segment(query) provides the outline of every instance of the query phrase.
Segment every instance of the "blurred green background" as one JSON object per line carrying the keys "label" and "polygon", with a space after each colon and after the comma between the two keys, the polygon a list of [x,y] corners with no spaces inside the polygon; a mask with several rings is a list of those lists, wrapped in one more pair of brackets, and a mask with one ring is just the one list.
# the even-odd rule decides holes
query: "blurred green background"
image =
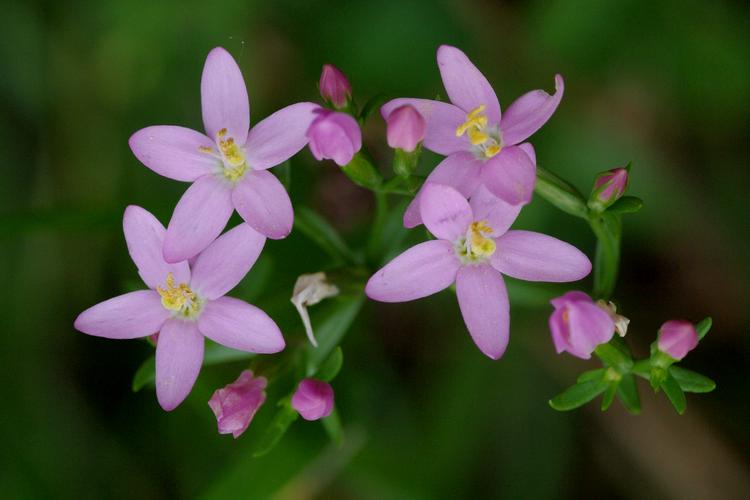
{"label": "blurred green background", "polygon": [[[6,2],[0,21],[0,52],[4,67],[0,81],[0,255],[3,346],[0,350],[3,404],[0,420],[0,487],[4,498],[260,498],[424,499],[437,498],[750,498],[750,406],[747,402],[750,352],[747,332],[749,235],[747,201],[750,112],[750,8],[746,2],[682,0],[420,1],[387,0],[372,2],[230,0],[214,2],[122,0],[102,2]],[[712,395],[688,397],[688,413],[681,418],[642,385],[643,415],[630,417],[617,405],[603,415],[596,404],[571,414],[554,413],[546,402],[589,366],[580,360],[554,354],[546,324],[550,289],[512,285],[512,335],[507,355],[495,363],[482,356],[470,341],[451,292],[408,304],[367,304],[344,340],[345,365],[334,385],[347,436],[343,449],[332,449],[320,424],[297,422],[278,447],[262,460],[249,455],[273,409],[269,402],[240,440],[220,435],[206,401],[214,389],[235,379],[243,363],[205,368],[190,398],[170,415],[159,408],[153,391],[130,392],[132,374],[153,349],[145,342],[100,340],[73,331],[73,318],[86,307],[137,285],[138,276],[126,252],[120,218],[128,203],[147,207],[165,223],[186,185],[160,177],[140,165],[126,143],[133,131],[151,124],[179,124],[201,129],[199,83],[204,57],[213,46],[223,45],[238,59],[249,89],[253,123],[290,102],[317,99],[316,83],[322,63],[334,63],[348,74],[360,101],[376,93],[430,97],[444,93],[435,62],[436,47],[443,42],[462,47],[493,84],[504,107],[529,88],[551,89],[556,71],[566,77],[566,94],[554,118],[534,138],[539,163],[588,191],[595,173],[633,161],[631,193],[645,199],[645,209],[625,220],[623,270],[616,297],[632,321],[628,340],[642,356],[666,319],[714,317],[714,330],[683,365],[713,376],[719,386]],[[269,242],[256,269],[234,294],[262,306],[280,323],[289,342],[303,342],[302,328],[288,300],[296,275],[330,267],[329,258],[297,231],[285,241]],[[350,184],[332,163],[317,164],[306,149],[291,161],[292,199],[327,216],[353,246],[361,246],[372,211],[371,195]],[[536,199],[524,212],[516,227],[543,231],[575,243],[592,256],[594,240],[585,224]],[[381,120],[376,115],[365,129],[365,144],[384,166],[390,161]]]}

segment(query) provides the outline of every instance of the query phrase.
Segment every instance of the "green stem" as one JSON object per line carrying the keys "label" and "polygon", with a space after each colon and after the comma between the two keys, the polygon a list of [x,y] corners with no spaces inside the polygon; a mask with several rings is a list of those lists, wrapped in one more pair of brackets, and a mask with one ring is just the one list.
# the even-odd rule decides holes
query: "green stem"
{"label": "green stem", "polygon": [[383,230],[387,215],[388,210],[387,193],[381,190],[375,190],[374,194],[376,206],[376,211],[367,245],[367,257],[369,262],[376,262],[378,258],[378,251],[380,247],[380,242],[382,238]]}
{"label": "green stem", "polygon": [[601,213],[592,213],[589,218],[589,224],[597,239],[597,243],[594,264],[594,287],[593,294],[595,298],[609,300],[614,290],[618,273],[620,257],[621,225],[621,216],[606,212]]}

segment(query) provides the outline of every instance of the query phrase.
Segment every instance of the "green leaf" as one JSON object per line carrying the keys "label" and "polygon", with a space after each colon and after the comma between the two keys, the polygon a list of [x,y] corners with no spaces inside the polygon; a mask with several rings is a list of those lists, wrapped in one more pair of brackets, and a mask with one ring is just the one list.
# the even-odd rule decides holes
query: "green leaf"
{"label": "green leaf", "polygon": [[589,220],[591,228],[597,238],[597,242],[594,265],[594,294],[597,298],[608,299],[614,290],[617,278],[620,257],[621,223],[620,216],[610,212],[605,212],[592,216]]}
{"label": "green leaf", "polygon": [[302,206],[295,209],[294,227],[304,234],[337,262],[344,262],[355,263],[357,260],[355,255],[339,234],[337,230],[330,225],[326,220],[311,209],[307,207]]}
{"label": "green leaf", "polygon": [[320,366],[314,376],[316,379],[329,382],[337,376],[343,364],[343,351],[339,345],[333,352]]}
{"label": "green leaf", "polygon": [[586,382],[596,380],[603,380],[604,375],[606,371],[605,367],[604,368],[596,369],[587,371],[580,374],[577,380],[577,384],[578,383]]}
{"label": "green leaf", "polygon": [[705,336],[710,330],[712,326],[712,317],[707,317],[695,325],[696,331],[698,335],[699,340],[702,340]]}
{"label": "green leaf", "polygon": [[307,373],[315,373],[323,362],[340,343],[342,338],[353,322],[360,310],[364,301],[363,295],[335,297],[326,303],[322,304],[311,319],[315,328],[315,332],[319,347],[308,346],[309,352],[307,363]]}
{"label": "green leaf", "polygon": [[271,451],[278,443],[287,431],[290,426],[298,417],[298,413],[292,407],[288,398],[279,402],[279,408],[263,434],[253,452],[253,457],[260,457]]}
{"label": "green leaf", "polygon": [[616,201],[607,211],[618,214],[633,213],[638,212],[643,206],[643,201],[639,198],[632,196],[624,196]]}
{"label": "green leaf", "polygon": [[[253,358],[257,354],[234,350],[207,340],[204,352],[203,366],[208,366]],[[137,370],[132,381],[132,388],[133,392],[138,392],[146,386],[154,384],[155,378],[155,356],[152,355],[143,362]]]}
{"label": "green leaf", "polygon": [[713,391],[716,386],[715,382],[711,379],[699,373],[674,365],[669,368],[669,373],[677,382],[682,390],[686,392],[697,393],[707,393]]}
{"label": "green leaf", "polygon": [[605,391],[602,399],[601,408],[602,411],[606,411],[611,405],[614,400],[616,394],[619,386],[619,381],[609,383]]}
{"label": "green leaf", "polygon": [[369,116],[375,111],[379,109],[389,98],[383,93],[379,93],[372,97],[364,104],[360,113],[359,114],[359,118],[360,122],[366,121]]}
{"label": "green leaf", "polygon": [[560,411],[568,411],[579,407],[587,403],[606,390],[609,384],[602,380],[596,380],[576,384],[566,390],[562,393],[556,396],[549,401],[550,406],[554,409]]}
{"label": "green leaf", "polygon": [[630,374],[622,375],[617,391],[618,397],[626,410],[632,414],[639,414],[641,411],[641,406],[640,399],[634,375]]}
{"label": "green leaf", "polygon": [[686,408],[686,399],[683,391],[676,380],[671,374],[667,374],[666,378],[661,383],[661,388],[667,396],[678,414],[683,414]]}
{"label": "green leaf", "polygon": [[614,368],[621,374],[629,372],[632,368],[633,362],[629,355],[625,353],[620,349],[611,343],[607,343],[598,345],[594,352],[606,365]]}
{"label": "green leaf", "polygon": [[343,429],[337,409],[334,407],[332,413],[327,417],[320,420],[329,437],[338,447],[343,443]]}
{"label": "green leaf", "polygon": [[535,186],[535,192],[540,196],[559,209],[570,214],[584,219],[588,217],[589,210],[586,205],[586,200],[576,188],[566,181],[549,171],[541,167],[537,167],[537,180]]}

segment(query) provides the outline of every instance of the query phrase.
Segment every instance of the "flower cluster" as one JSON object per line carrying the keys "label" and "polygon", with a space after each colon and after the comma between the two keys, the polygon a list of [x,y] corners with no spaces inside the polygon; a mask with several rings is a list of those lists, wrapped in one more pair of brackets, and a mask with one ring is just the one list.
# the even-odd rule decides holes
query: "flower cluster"
{"label": "flower cluster", "polygon": [[[588,201],[571,185],[537,165],[536,151],[528,139],[551,118],[563,98],[564,80],[556,74],[554,92],[534,90],[516,99],[504,112],[489,82],[460,49],[442,45],[437,52],[437,65],[450,103],[413,97],[371,102],[359,108],[347,75],[332,65],[324,65],[318,86],[324,105],[304,101],[284,107],[250,128],[250,104],[240,68],[226,50],[216,47],[207,56],[201,80],[201,107],[205,133],[178,126],[151,126],[135,132],[128,143],[137,159],[160,176],[191,183],[177,204],[166,228],[147,210],[133,205],[124,210],[123,227],[128,250],[147,288],[110,299],[81,312],[74,327],[85,334],[116,339],[151,338],[156,345],[154,377],[158,402],[167,412],[177,407],[191,391],[204,361],[205,338],[229,349],[257,354],[274,354],[286,349],[285,339],[275,321],[258,307],[225,295],[243,280],[258,258],[267,239],[284,239],[296,225],[293,206],[285,186],[269,169],[284,163],[307,146],[316,160],[331,160],[356,184],[374,192],[377,206],[368,253],[381,236],[390,194],[413,198],[401,216],[406,229],[423,224],[433,237],[404,250],[379,270],[372,266],[362,279],[365,263],[323,219],[298,225],[342,263],[332,280],[323,271],[299,276],[291,300],[301,317],[310,345],[300,343],[290,355],[252,364],[235,381],[215,391],[209,402],[221,433],[241,436],[266,400],[266,390],[286,372],[294,372],[294,389],[276,402],[277,412],[264,442],[275,443],[294,419],[319,420],[334,438],[341,432],[330,382],[341,370],[343,352],[336,344],[349,323],[336,320],[342,332],[318,345],[307,308],[336,295],[350,293],[382,302],[413,301],[452,287],[469,334],[483,355],[497,361],[509,346],[511,325],[509,296],[505,277],[534,282],[574,283],[594,272],[594,298],[581,291],[570,291],[554,299],[549,323],[554,349],[586,360],[596,355],[605,366],[582,374],[575,385],[549,402],[555,410],[573,409],[603,393],[603,410],[618,396],[627,409],[635,413],[641,409],[634,377],[647,378],[655,390],[663,390],[679,412],[685,411],[684,391],[706,392],[714,388],[709,378],[676,366],[710,329],[710,318],[696,325],[686,321],[669,321],[662,326],[648,359],[635,360],[623,339],[630,325],[611,299],[618,271],[622,216],[640,209],[640,199],[626,195],[631,165],[604,172],[596,178]],[[598,240],[595,265],[581,250],[552,236],[512,227],[535,192],[563,211],[586,220]],[[386,180],[363,148],[362,124],[377,103],[386,126],[386,142],[393,150],[393,176]],[[445,157],[425,178],[417,174],[423,148]],[[243,222],[224,231],[235,210]]]}

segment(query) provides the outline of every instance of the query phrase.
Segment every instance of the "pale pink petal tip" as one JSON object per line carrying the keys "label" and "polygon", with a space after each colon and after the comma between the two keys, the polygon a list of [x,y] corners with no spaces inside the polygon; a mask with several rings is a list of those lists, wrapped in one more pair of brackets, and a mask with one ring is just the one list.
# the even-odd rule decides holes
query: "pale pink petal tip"
{"label": "pale pink petal tip", "polygon": [[332,388],[328,383],[318,380],[308,378],[301,381],[291,400],[292,407],[306,420],[311,421],[317,420],[329,416],[333,410],[334,400],[334,392]]}
{"label": "pale pink petal tip", "polygon": [[213,394],[208,403],[217,420],[219,434],[232,434],[234,438],[239,437],[248,427],[256,413],[266,400],[265,389],[267,385],[267,379],[260,376],[255,378],[251,370],[244,370],[235,381],[222,388],[216,390]]}
{"label": "pale pink petal tip", "polygon": [[693,324],[687,321],[681,320],[671,320],[664,323],[659,330],[658,343],[659,350],[667,354],[677,361],[681,360],[692,350],[697,346],[699,339],[695,328]]}
{"label": "pale pink petal tip", "polygon": [[386,120],[387,124],[387,141],[389,146],[394,149],[398,148],[408,152],[413,152],[424,138],[426,127],[426,123],[424,118],[412,105],[404,105],[392,111],[388,116]]}

